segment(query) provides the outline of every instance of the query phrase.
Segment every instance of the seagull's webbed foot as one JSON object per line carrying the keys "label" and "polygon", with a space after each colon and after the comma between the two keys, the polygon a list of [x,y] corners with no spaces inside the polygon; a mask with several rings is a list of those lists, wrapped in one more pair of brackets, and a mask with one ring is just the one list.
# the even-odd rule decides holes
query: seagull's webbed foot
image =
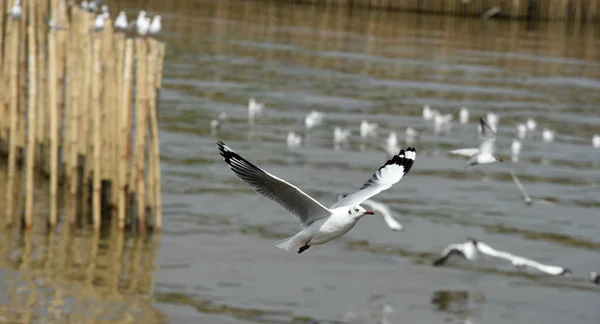
{"label": "seagull's webbed foot", "polygon": [[306,244],[309,244],[307,242],[305,245],[301,246],[298,251],[297,253],[300,254],[306,250],[309,249],[310,246]]}

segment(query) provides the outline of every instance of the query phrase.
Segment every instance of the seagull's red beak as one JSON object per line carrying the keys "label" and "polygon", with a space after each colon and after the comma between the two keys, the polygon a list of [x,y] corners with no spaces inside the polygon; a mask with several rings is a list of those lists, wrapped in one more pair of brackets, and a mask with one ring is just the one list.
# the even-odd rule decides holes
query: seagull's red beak
{"label": "seagull's red beak", "polygon": [[366,211],[362,214],[365,215],[375,215],[375,213],[373,211],[369,210]]}

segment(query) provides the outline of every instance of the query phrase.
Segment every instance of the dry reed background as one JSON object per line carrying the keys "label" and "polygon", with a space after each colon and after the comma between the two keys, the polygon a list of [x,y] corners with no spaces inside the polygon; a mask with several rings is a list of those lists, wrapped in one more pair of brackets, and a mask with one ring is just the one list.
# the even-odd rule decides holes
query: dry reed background
{"label": "dry reed background", "polygon": [[497,16],[502,18],[544,20],[596,21],[599,4],[600,0],[284,0],[289,2],[336,6],[359,7],[365,7],[377,9],[454,15],[461,16],[480,16],[491,10],[498,9]]}
{"label": "dry reed background", "polygon": [[[14,19],[8,12],[15,1],[1,0],[0,5],[0,37],[2,49],[0,53],[0,148],[8,157],[8,172],[5,215],[6,226],[13,225],[24,199],[23,227],[30,228],[32,224],[34,182],[40,173],[50,179],[49,226],[57,225],[62,200],[65,207],[64,220],[72,224],[86,222],[91,214],[94,229],[99,230],[103,216],[117,215],[120,230],[136,222],[139,231],[145,231],[149,225],[158,230],[162,225],[162,213],[158,132],[156,108],[161,85],[164,50],[164,44],[150,37],[130,37],[123,32],[113,30],[111,18],[107,19],[101,31],[93,31],[94,14],[82,10],[78,3],[65,0],[36,1],[30,0],[21,1],[23,12],[21,19]],[[62,29],[50,29],[48,22],[53,18]],[[24,196],[20,180],[24,175],[26,181]],[[154,215],[154,222],[147,221],[146,214]]]}

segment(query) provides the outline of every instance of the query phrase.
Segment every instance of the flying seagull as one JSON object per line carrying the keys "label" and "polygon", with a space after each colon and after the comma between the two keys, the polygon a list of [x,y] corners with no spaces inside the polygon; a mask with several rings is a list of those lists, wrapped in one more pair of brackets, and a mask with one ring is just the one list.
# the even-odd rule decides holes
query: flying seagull
{"label": "flying seagull", "polygon": [[[373,212],[382,214],[384,216],[384,220],[389,228],[395,231],[403,231],[403,226],[392,216],[392,212],[390,208],[385,204],[371,199],[368,199],[362,202],[362,204],[365,205],[373,211]],[[347,194],[338,194],[338,200],[343,198],[347,196]]]}
{"label": "flying seagull", "polygon": [[591,282],[596,284],[600,284],[600,274],[596,273],[595,271],[591,271],[589,277],[589,278]]}
{"label": "flying seagull", "polygon": [[360,206],[361,203],[382,191],[388,189],[403,178],[412,166],[416,156],[416,150],[411,147],[401,151],[377,170],[365,184],[358,191],[339,200],[328,209],[295,186],[259,168],[236,153],[222,142],[218,140],[217,144],[220,154],[235,174],[249,185],[256,192],[276,202],[299,219],[303,228],[300,232],[289,238],[276,242],[276,246],[287,251],[297,247],[299,255],[313,245],[321,245],[343,235],[353,228],[359,219],[366,215],[374,215],[374,211],[366,210]]}
{"label": "flying seagull", "polygon": [[467,162],[468,166],[473,166],[479,164],[487,164],[497,162],[504,162],[496,155],[494,155],[495,132],[493,131],[482,117],[480,117],[480,126],[482,135],[482,139],[479,148],[469,148],[452,150],[450,153],[455,154],[466,156],[471,158]]}
{"label": "flying seagull", "polygon": [[567,276],[572,274],[571,270],[563,267],[543,264],[533,260],[511,254],[507,252],[497,250],[486,244],[470,237],[466,242],[458,244],[450,244],[441,254],[440,258],[436,259],[433,263],[434,266],[441,266],[453,255],[459,255],[469,261],[476,261],[478,253],[481,253],[493,257],[507,260],[511,262],[513,266],[520,268],[529,267],[551,275],[562,275]]}

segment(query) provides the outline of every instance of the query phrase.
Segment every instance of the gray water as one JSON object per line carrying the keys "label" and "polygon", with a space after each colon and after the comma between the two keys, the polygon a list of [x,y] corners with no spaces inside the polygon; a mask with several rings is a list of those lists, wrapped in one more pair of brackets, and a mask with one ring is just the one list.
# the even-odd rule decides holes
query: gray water
{"label": "gray water", "polygon": [[[113,12],[125,8],[131,18],[142,8],[162,15],[167,52],[159,108],[163,181],[164,225],[158,255],[139,240],[127,239],[127,249],[143,261],[118,279],[119,299],[102,289],[104,282],[86,282],[84,286],[104,308],[125,307],[120,320],[79,312],[77,317],[94,322],[137,322],[202,323],[335,323],[354,317],[354,323],[377,323],[386,304],[396,310],[387,316],[390,323],[599,323],[599,287],[587,282],[588,271],[600,269],[600,150],[591,148],[592,134],[600,132],[600,44],[597,27],[500,21],[360,11],[331,10],[258,1],[165,1],[127,1],[111,6]],[[221,140],[253,163],[293,183],[328,207],[339,193],[356,191],[389,156],[378,147],[391,131],[396,131],[403,146],[405,128],[411,126],[423,132],[416,146],[418,158],[409,174],[392,188],[374,198],[390,205],[406,231],[392,232],[380,216],[365,217],[347,235],[299,255],[276,248],[272,242],[295,234],[300,229],[296,219],[275,203],[259,195],[233,174],[218,154],[215,142]],[[551,277],[531,270],[517,271],[508,262],[486,259],[471,263],[456,259],[437,269],[430,264],[446,245],[463,241],[472,236],[494,247],[572,270],[572,277]],[[500,116],[497,140],[499,154],[509,162],[466,169],[464,158],[449,155],[448,150],[478,145],[477,119],[492,111]],[[524,142],[519,163],[510,163],[510,143],[516,135],[515,125],[530,116],[538,120],[538,130]],[[448,134],[436,135],[420,115],[425,104],[454,116],[454,127]],[[379,136],[363,145],[357,134],[362,118],[379,124]],[[252,96],[266,105],[264,113],[252,127],[247,124],[247,102]],[[349,144],[335,151],[332,138],[334,126],[350,127],[353,132]],[[306,132],[303,118],[312,108],[326,113],[324,124]],[[526,207],[508,172],[513,168],[535,202]],[[290,150],[285,141],[289,130],[306,135],[303,146]],[[225,111],[229,120],[217,134],[210,133],[209,122]],[[459,107],[468,107],[472,115],[468,125],[457,124]],[[556,129],[555,143],[541,141],[541,128]],[[105,259],[105,271],[121,274]],[[66,283],[79,282],[73,270]]]}
{"label": "gray water", "polygon": [[[389,323],[599,323],[599,288],[586,281],[589,270],[599,269],[600,150],[591,149],[592,134],[600,132],[600,65],[596,27],[501,22],[355,11],[314,9],[310,7],[233,1],[198,1],[198,8],[172,12],[164,21],[169,43],[160,108],[166,228],[158,260],[156,291],[167,296],[157,305],[174,322],[248,323],[287,322],[308,318],[327,323],[355,316],[360,323],[375,323],[386,303],[396,310],[388,316]],[[363,218],[349,234],[299,255],[277,249],[272,242],[297,233],[300,224],[280,206],[255,193],[231,172],[217,153],[215,142],[219,138],[247,159],[294,184],[327,205],[334,202],[336,193],[357,190],[387,158],[374,139],[361,146],[357,129],[362,118],[380,124],[378,141],[382,143],[390,131],[396,131],[402,142],[407,126],[422,129],[415,165],[405,179],[375,198],[390,205],[406,231],[398,233],[387,228],[381,217]],[[500,115],[497,145],[500,153],[508,161],[516,123],[533,116],[538,122],[538,130],[524,142],[520,162],[465,168],[463,158],[448,155],[450,149],[478,145],[477,119],[491,111]],[[488,259],[469,264],[458,259],[439,269],[430,263],[447,244],[463,241],[472,236],[500,249],[573,270],[574,276],[554,278],[532,271],[518,272],[507,263]],[[436,136],[420,116],[424,105],[455,115],[455,125],[448,135]],[[251,96],[266,104],[264,115],[251,128],[247,120],[247,102]],[[354,133],[348,146],[335,151],[332,139],[334,126],[350,127]],[[303,118],[312,108],[326,113],[325,124],[306,132]],[[535,201],[527,208],[509,174],[513,168]],[[289,130],[306,135],[304,146],[289,150],[285,139]],[[208,125],[222,111],[230,117],[218,134],[211,134]],[[467,106],[472,114],[469,125],[457,124],[459,107]],[[543,143],[540,133],[545,126],[557,131],[555,143]],[[184,306],[167,301],[176,294],[186,301]],[[214,312],[198,306],[209,303],[223,308]]]}

